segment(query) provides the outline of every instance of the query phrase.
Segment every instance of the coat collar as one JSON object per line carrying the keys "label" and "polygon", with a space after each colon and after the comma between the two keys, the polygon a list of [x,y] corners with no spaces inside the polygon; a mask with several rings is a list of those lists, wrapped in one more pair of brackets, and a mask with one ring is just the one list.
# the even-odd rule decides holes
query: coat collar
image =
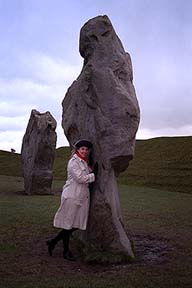
{"label": "coat collar", "polygon": [[85,163],[87,162],[85,161],[79,157],[78,156],[77,154],[74,154],[72,158],[77,159],[82,162],[86,162]]}

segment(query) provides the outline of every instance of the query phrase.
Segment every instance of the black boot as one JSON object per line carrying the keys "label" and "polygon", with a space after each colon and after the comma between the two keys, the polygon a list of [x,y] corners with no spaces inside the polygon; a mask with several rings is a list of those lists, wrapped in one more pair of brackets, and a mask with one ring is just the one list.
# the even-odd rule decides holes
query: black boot
{"label": "black boot", "polygon": [[52,252],[54,249],[57,243],[62,239],[63,239],[64,235],[64,231],[65,231],[64,229],[60,231],[56,237],[50,240],[46,241],[47,247],[48,245],[48,250],[49,256],[52,256]]}
{"label": "black boot", "polygon": [[48,245],[48,250],[49,256],[52,256],[52,252],[54,249],[56,244],[52,241],[54,240],[48,240],[47,242],[46,240],[47,247]]}
{"label": "black boot", "polygon": [[72,251],[66,251],[68,252],[64,252],[63,255],[64,259],[71,261],[76,261],[76,259],[72,253],[70,252]]}

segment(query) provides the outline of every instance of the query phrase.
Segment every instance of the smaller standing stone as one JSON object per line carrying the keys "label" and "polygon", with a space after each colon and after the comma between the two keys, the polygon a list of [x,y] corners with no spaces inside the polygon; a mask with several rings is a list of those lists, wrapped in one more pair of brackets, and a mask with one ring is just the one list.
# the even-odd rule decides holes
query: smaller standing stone
{"label": "smaller standing stone", "polygon": [[57,125],[56,121],[53,117],[50,112],[41,113],[35,110],[32,110],[31,114],[25,134],[23,138],[21,153],[23,174],[24,179],[25,193],[30,195],[37,194],[51,194],[51,189],[53,174],[53,166],[55,155],[55,151],[57,136],[55,130]]}

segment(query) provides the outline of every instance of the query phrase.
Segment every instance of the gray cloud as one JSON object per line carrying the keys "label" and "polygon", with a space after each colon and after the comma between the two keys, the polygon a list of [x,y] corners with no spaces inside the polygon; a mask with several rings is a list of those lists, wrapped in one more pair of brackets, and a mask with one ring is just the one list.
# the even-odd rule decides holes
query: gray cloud
{"label": "gray cloud", "polygon": [[179,0],[126,0],[105,2],[100,0],[94,2],[87,0],[79,2],[57,0],[57,6],[53,0],[31,1],[0,1],[0,35],[1,39],[0,54],[0,114],[1,118],[0,133],[0,149],[8,145],[7,141],[19,147],[30,115],[31,109],[36,109],[42,112],[49,110],[58,121],[58,146],[67,143],[60,125],[61,121],[61,103],[68,88],[81,71],[82,61],[78,51],[79,29],[89,19],[100,14],[107,14],[111,20],[116,31],[126,51],[130,53],[132,58],[134,74],[134,83],[141,110],[141,121],[139,130],[137,134],[137,138],[147,138],[168,135],[190,135],[192,130],[192,119],[191,115],[192,99],[192,83],[191,79],[192,71],[192,20],[191,16],[192,2],[188,0],[183,1]]}

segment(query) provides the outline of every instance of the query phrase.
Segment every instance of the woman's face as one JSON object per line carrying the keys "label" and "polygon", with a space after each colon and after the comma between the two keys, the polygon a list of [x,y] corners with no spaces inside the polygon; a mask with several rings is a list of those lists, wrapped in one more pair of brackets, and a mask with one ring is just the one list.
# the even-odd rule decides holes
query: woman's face
{"label": "woman's face", "polygon": [[85,158],[87,158],[89,154],[89,149],[87,147],[83,146],[81,147],[77,150],[80,155]]}

